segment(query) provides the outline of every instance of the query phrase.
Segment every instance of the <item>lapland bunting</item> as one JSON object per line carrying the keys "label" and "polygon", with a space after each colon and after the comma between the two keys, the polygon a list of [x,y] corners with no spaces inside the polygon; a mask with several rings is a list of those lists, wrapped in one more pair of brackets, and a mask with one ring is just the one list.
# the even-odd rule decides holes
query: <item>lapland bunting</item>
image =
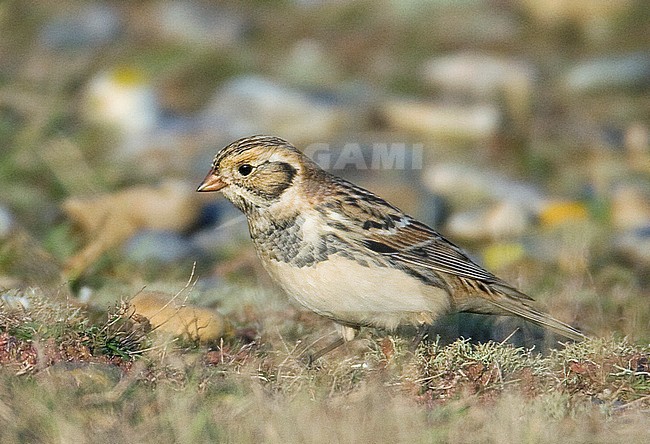
{"label": "lapland bunting", "polygon": [[392,330],[401,325],[428,325],[444,314],[464,312],[518,316],[548,328],[565,337],[580,341],[586,337],[574,328],[533,307],[531,298],[472,261],[465,252],[428,226],[414,219],[374,194],[324,170],[284,139],[268,136],[254,136],[235,141],[216,154],[210,171],[196,191],[219,191],[246,215],[251,237],[263,266],[279,285],[305,307],[336,322],[340,328],[341,338],[327,350],[353,338],[360,327],[367,326]]}

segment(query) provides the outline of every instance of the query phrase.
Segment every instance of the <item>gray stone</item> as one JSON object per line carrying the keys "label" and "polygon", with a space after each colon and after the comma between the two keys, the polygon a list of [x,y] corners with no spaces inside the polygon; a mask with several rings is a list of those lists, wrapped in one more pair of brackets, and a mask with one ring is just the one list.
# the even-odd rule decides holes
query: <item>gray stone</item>
{"label": "gray stone", "polygon": [[234,45],[245,32],[246,25],[241,16],[230,10],[190,1],[176,1],[172,2],[158,2],[152,13],[152,17],[156,22],[161,36],[174,42],[197,46],[215,47],[219,48]]}
{"label": "gray stone", "polygon": [[446,91],[468,94],[483,99],[494,99],[504,94],[507,100],[520,102],[518,106],[528,106],[537,75],[536,68],[524,60],[493,56],[484,53],[462,52],[430,59],[423,67],[423,77],[429,83]]}
{"label": "gray stone", "polygon": [[398,99],[386,101],[380,108],[380,113],[391,128],[434,138],[475,141],[488,139],[496,135],[500,125],[501,117],[499,110],[494,106],[486,104],[481,104],[465,106],[444,104],[411,100]]}
{"label": "gray stone", "polygon": [[328,140],[350,120],[343,108],[327,97],[311,95],[276,83],[268,79],[256,76],[245,76],[231,79],[219,89],[203,113],[203,121],[206,128],[222,134],[224,131],[233,138],[263,133],[276,134],[296,143],[303,141]]}
{"label": "gray stone", "polygon": [[40,34],[40,39],[45,46],[52,49],[60,49],[84,47],[93,47],[109,43],[118,37],[122,27],[121,18],[115,8],[107,4],[99,3],[91,3],[74,12],[68,11],[63,15],[52,20],[45,24]]}
{"label": "gray stone", "polygon": [[494,202],[510,202],[526,210],[537,214],[544,209],[548,199],[542,192],[527,183],[516,181],[494,172],[477,169],[464,165],[449,163],[440,163],[429,168],[424,172],[423,181],[431,192],[440,194],[452,200],[461,196],[466,200]]}
{"label": "gray stone", "polygon": [[650,267],[650,223],[642,228],[628,231],[617,236],[614,241],[614,249],[621,254],[628,260],[643,267]]}
{"label": "gray stone", "polygon": [[583,61],[576,64],[569,70],[565,77],[565,87],[570,91],[578,93],[600,93],[612,90],[627,90],[646,89],[650,87],[650,53],[639,52],[613,57],[601,57]]}
{"label": "gray stone", "polygon": [[6,238],[10,233],[12,229],[14,223],[13,218],[10,212],[4,207],[0,205],[0,239]]}
{"label": "gray stone", "polygon": [[128,259],[135,262],[156,261],[164,263],[169,263],[184,259],[188,257],[195,251],[188,239],[176,233],[170,231],[156,230],[142,230],[132,237],[126,244],[124,248],[124,252]]}

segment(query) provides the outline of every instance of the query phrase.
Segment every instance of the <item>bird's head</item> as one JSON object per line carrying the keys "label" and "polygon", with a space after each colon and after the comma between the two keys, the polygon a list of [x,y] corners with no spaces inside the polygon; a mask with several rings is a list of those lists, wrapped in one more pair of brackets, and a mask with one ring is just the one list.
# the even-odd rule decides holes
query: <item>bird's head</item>
{"label": "bird's head", "polygon": [[286,141],[280,138],[269,136],[254,136],[237,140],[224,148],[216,155],[212,164],[212,168],[197,190],[201,192],[216,191],[222,191],[225,197],[247,214],[253,208],[261,209],[266,208],[279,201],[285,192],[293,186],[302,176],[305,169],[313,168],[313,163],[307,157]]}

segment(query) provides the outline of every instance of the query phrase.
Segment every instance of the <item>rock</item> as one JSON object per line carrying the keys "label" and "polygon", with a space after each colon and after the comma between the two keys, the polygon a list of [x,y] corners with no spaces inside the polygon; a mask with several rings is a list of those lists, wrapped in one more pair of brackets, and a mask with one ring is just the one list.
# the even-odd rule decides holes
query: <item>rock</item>
{"label": "rock", "polygon": [[526,256],[526,251],[524,245],[518,242],[506,243],[499,243],[493,244],[485,248],[482,253],[483,259],[483,263],[487,269],[495,271],[505,268],[518,262]]}
{"label": "rock", "polygon": [[112,42],[119,36],[122,28],[121,18],[116,8],[106,3],[89,3],[74,11],[65,11],[62,15],[51,20],[44,25],[39,36],[44,46],[54,50],[67,49],[75,49],[81,47],[94,47]]}
{"label": "rock", "polygon": [[84,116],[92,122],[106,126],[117,131],[120,136],[133,138],[137,136],[143,137],[156,127],[160,113],[155,90],[145,73],[134,67],[122,66],[98,73],[92,78],[86,87],[84,100],[85,104]]}
{"label": "rock", "polygon": [[647,124],[639,122],[633,122],[625,129],[624,138],[624,145],[627,159],[627,163],[630,169],[646,173],[650,173],[650,129]]}
{"label": "rock", "polygon": [[13,218],[9,210],[4,207],[0,205],[0,239],[4,239],[10,235],[14,223]]}
{"label": "rock", "polygon": [[460,195],[464,199],[463,203],[474,200],[493,202],[510,202],[530,212],[536,213],[540,211],[547,199],[541,192],[534,187],[526,183],[513,180],[495,172],[476,169],[465,165],[448,163],[440,163],[429,168],[424,172],[423,182],[431,192],[440,194],[453,201],[458,201]]}
{"label": "rock", "polygon": [[235,45],[246,31],[246,24],[241,15],[229,10],[212,5],[191,1],[177,1],[173,2],[157,2],[150,12],[156,29],[161,37],[175,44],[184,44],[192,47],[225,48]]}
{"label": "rock", "polygon": [[604,93],[614,90],[622,90],[633,91],[647,89],[650,85],[650,53],[633,53],[612,57],[601,57],[579,62],[570,68],[564,79],[565,88],[572,93]]}
{"label": "rock", "polygon": [[517,0],[518,5],[544,29],[550,31],[554,28],[559,29],[570,24],[577,26],[585,36],[597,41],[602,40],[612,34],[618,18],[630,10],[635,5],[635,0],[592,0],[588,1],[582,0]]}
{"label": "rock", "polygon": [[319,41],[312,39],[301,39],[295,43],[289,52],[288,57],[280,63],[279,68],[283,78],[300,85],[323,85],[334,84],[342,79],[336,64],[337,60],[327,55],[326,47]]}
{"label": "rock", "polygon": [[330,98],[320,99],[298,90],[283,86],[265,78],[254,76],[246,76],[232,79],[220,88],[202,114],[206,131],[210,131],[229,134],[232,139],[262,133],[279,135],[298,144],[303,141],[326,140],[343,128],[347,121],[354,120],[354,116],[335,104]]}
{"label": "rock", "polygon": [[500,202],[486,210],[452,214],[446,226],[447,230],[451,236],[471,240],[500,239],[513,237],[523,235],[530,226],[530,214],[522,207],[510,202]]}
{"label": "rock", "polygon": [[153,329],[161,333],[196,341],[204,343],[216,341],[223,337],[232,335],[232,328],[224,317],[215,311],[183,304],[172,295],[159,292],[143,291],[132,298],[129,302],[131,309],[130,315],[142,316],[148,319]]}
{"label": "rock", "polygon": [[132,174],[124,180],[133,180],[133,172],[137,171],[139,176],[154,179],[164,176],[179,174],[185,176],[191,168],[190,164],[196,154],[205,148],[205,143],[212,143],[221,139],[213,134],[204,134],[200,120],[193,116],[188,117],[165,114],[161,106],[159,84],[154,85],[148,77],[146,73],[136,67],[125,65],[102,71],[94,76],[85,87],[83,94],[83,116],[87,121],[110,131],[112,138],[112,161],[115,165],[115,174]]}
{"label": "rock", "polygon": [[202,208],[201,212],[201,216],[197,224],[198,231],[193,233],[190,240],[194,249],[208,254],[213,252],[217,249],[230,247],[240,241],[249,241],[248,226],[246,222],[246,217],[229,202],[224,199],[220,199]]}
{"label": "rock", "polygon": [[612,192],[611,199],[611,221],[614,227],[620,230],[631,230],[645,228],[650,222],[650,194],[647,187],[630,185],[620,185]]}
{"label": "rock", "polygon": [[642,267],[650,267],[650,222],[645,227],[627,231],[617,236],[614,241],[614,248],[618,253],[622,255],[631,262]]}
{"label": "rock", "polygon": [[120,245],[139,230],[165,230],[175,232],[181,232],[190,227],[198,218],[203,198],[195,190],[194,186],[176,181],[168,181],[158,187],[138,186],[114,193],[86,199],[70,198],[64,202],[63,209],[67,216],[85,233],[90,242],[66,263],[66,275],[74,277],[81,273],[92,264],[105,252]]}
{"label": "rock", "polygon": [[[3,289],[0,293],[0,309],[5,312],[22,311],[23,312],[31,307],[30,298],[22,292],[15,290],[10,290],[6,291]],[[10,280],[7,282],[16,286],[20,285],[21,283]]]}
{"label": "rock", "polygon": [[380,113],[390,128],[425,135],[429,137],[445,139],[468,140],[472,141],[488,139],[496,135],[499,128],[501,117],[497,107],[490,105],[480,105],[466,106],[437,104],[433,103],[402,99],[386,101],[380,108]]}
{"label": "rock", "polygon": [[589,219],[589,211],[584,203],[572,201],[560,201],[549,201],[545,203],[538,215],[542,226],[549,227],[580,221],[585,221]]}
{"label": "rock", "polygon": [[124,247],[124,254],[130,261],[139,262],[153,261],[165,263],[171,263],[189,257],[196,252],[189,240],[185,237],[177,233],[163,230],[142,230],[130,238]]}
{"label": "rock", "polygon": [[420,199],[420,219],[427,224],[433,227],[440,227],[446,222],[450,214],[450,207],[448,201],[442,196],[435,194],[427,193],[424,197]]}
{"label": "rock", "polygon": [[431,59],[423,66],[423,77],[429,83],[445,92],[460,94],[464,96],[469,95],[480,100],[498,101],[504,97],[511,116],[528,115],[532,94],[537,73],[533,66],[522,60],[487,55],[483,53],[462,52]]}

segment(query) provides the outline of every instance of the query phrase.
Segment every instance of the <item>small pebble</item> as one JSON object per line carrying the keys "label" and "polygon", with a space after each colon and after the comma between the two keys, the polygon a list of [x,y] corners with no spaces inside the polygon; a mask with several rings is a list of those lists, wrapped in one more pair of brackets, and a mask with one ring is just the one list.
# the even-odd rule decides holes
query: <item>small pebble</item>
{"label": "small pebble", "polygon": [[185,304],[183,300],[167,293],[148,291],[143,291],[134,296],[129,302],[132,312],[148,319],[152,328],[161,333],[166,333],[176,337],[181,337],[202,342],[214,342],[225,336],[232,335],[232,328],[226,319],[216,311]]}
{"label": "small pebble", "polygon": [[634,91],[650,87],[650,54],[641,52],[619,56],[596,58],[579,62],[570,69],[565,78],[565,86],[569,91],[577,93],[602,93],[614,90],[623,90]]}
{"label": "small pebble", "polygon": [[531,64],[522,60],[493,56],[483,53],[463,52],[434,58],[424,64],[423,75],[427,82],[445,91],[462,94],[469,94],[478,99],[484,99],[497,100],[504,97],[511,112],[509,115],[516,116],[520,113],[528,114],[535,81],[537,76],[536,71]]}
{"label": "small pebble", "polygon": [[620,185],[612,192],[611,201],[611,221],[614,227],[621,230],[631,230],[639,228],[643,228],[650,223],[650,189],[646,186],[624,185]]}
{"label": "small pebble", "polygon": [[126,244],[124,248],[125,257],[134,262],[156,261],[164,263],[172,263],[191,256],[194,251],[191,244],[187,238],[171,231],[143,230],[134,235]]}
{"label": "small pebble", "polygon": [[646,227],[630,230],[617,236],[614,241],[614,248],[617,251],[630,261],[644,267],[650,267],[650,223]]}
{"label": "small pebble", "polygon": [[499,239],[515,237],[524,234],[530,226],[530,220],[529,213],[522,207],[510,202],[500,202],[485,210],[452,214],[447,224],[447,228],[451,235],[471,240]]}
{"label": "small pebble", "polygon": [[161,36],[175,44],[185,44],[194,47],[224,48],[237,44],[246,30],[246,24],[241,15],[230,10],[226,10],[215,5],[209,6],[200,2],[186,1],[176,1],[172,2],[158,2],[151,12],[151,17],[154,21]]}
{"label": "small pebble", "polygon": [[67,11],[61,16],[53,19],[45,24],[39,36],[44,46],[55,50],[66,49],[76,49],[82,47],[94,47],[110,43],[118,37],[122,28],[121,18],[116,8],[104,3],[92,2],[75,11]]}
{"label": "small pebble", "polygon": [[221,128],[233,138],[242,137],[260,133],[277,134],[295,143],[303,141],[326,140],[343,128],[346,123],[354,119],[343,109],[335,105],[329,100],[321,100],[304,92],[281,85],[263,77],[251,76],[245,76],[232,79],[222,86],[202,113],[202,118],[205,128]]}
{"label": "small pebble", "polygon": [[501,117],[498,109],[492,105],[477,105],[469,106],[447,105],[409,100],[389,100],[380,107],[380,113],[386,121],[389,127],[398,130],[417,133],[436,138],[473,141],[487,139],[494,136],[499,128]]}
{"label": "small pebble", "polygon": [[431,192],[440,194],[451,200],[458,200],[460,195],[465,202],[469,200],[481,200],[511,202],[531,212],[537,213],[543,206],[547,199],[544,194],[528,183],[512,180],[498,173],[459,164],[447,163],[442,163],[432,166],[424,171],[423,182]]}
{"label": "small pebble", "polygon": [[487,269],[494,270],[498,270],[509,266],[518,262],[526,256],[526,251],[523,244],[515,242],[511,243],[498,243],[490,245],[483,250],[483,263]]}
{"label": "small pebble", "polygon": [[572,201],[552,201],[547,203],[538,215],[543,226],[550,227],[567,223],[588,220],[589,218],[589,211],[584,203]]}
{"label": "small pebble", "polygon": [[85,111],[84,116],[91,121],[107,126],[119,132],[120,136],[129,136],[133,137],[145,134],[153,130],[159,120],[160,112],[155,90],[145,73],[134,67],[126,66],[120,66],[109,70],[100,72],[92,78],[86,87],[85,94]]}
{"label": "small pebble", "polygon": [[13,218],[9,210],[2,206],[0,206],[0,239],[3,239],[9,236],[10,232],[11,233],[14,222],[13,223]]}

